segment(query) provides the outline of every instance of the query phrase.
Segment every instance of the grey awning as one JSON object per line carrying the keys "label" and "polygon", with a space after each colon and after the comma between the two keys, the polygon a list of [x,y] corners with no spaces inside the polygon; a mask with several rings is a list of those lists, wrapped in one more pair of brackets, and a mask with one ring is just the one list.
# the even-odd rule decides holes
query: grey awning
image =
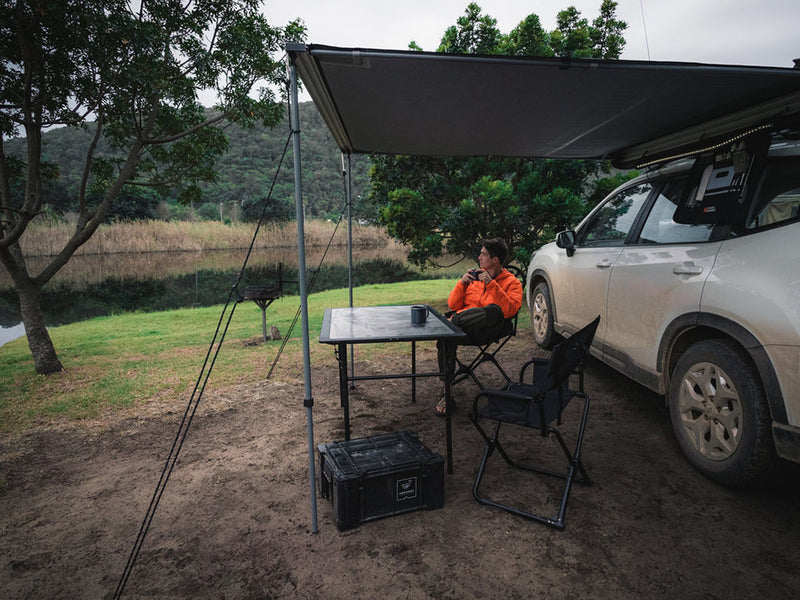
{"label": "grey awning", "polygon": [[577,59],[571,60],[468,55],[291,45],[288,49],[303,82],[343,152],[457,156],[489,156],[611,159],[620,167],[628,167],[706,143],[751,126],[800,112],[800,69]]}

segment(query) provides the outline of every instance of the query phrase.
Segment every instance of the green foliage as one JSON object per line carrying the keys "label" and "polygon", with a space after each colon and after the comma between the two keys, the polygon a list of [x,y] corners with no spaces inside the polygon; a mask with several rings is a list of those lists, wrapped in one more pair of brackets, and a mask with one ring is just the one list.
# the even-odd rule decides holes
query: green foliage
{"label": "green foliage", "polygon": [[[625,178],[624,174],[609,175],[610,168],[607,164],[584,161],[521,159],[384,156],[372,156],[370,201],[378,207],[380,221],[392,236],[413,247],[408,258],[420,267],[435,262],[445,254],[477,257],[481,239],[499,237],[505,240],[511,251],[510,258],[526,265],[532,250],[553,237],[556,231],[574,225],[609,191]],[[557,29],[548,33],[542,27],[538,16],[532,13],[506,36],[497,29],[495,19],[483,14],[476,3],[469,4],[463,16],[444,33],[439,52],[540,56],[618,58],[624,46],[625,23],[615,19],[616,2],[603,0],[599,16],[590,25],[573,6],[559,12]]]}
{"label": "green foliage", "polygon": [[[288,121],[284,118],[273,130],[257,128],[247,129],[234,125],[229,128],[231,143],[230,149],[219,161],[219,167],[216,180],[202,185],[204,200],[230,205],[238,202],[242,209],[239,217],[252,222],[259,218],[270,190],[272,179],[288,139],[289,129]],[[344,207],[344,186],[342,176],[341,154],[321,116],[312,102],[306,102],[299,107],[302,136],[301,148],[303,197],[308,217],[338,218]],[[272,192],[271,199],[266,208],[266,219],[279,221],[293,220],[295,216],[293,158],[291,144]],[[351,156],[352,195],[355,202],[354,216],[374,222],[378,219],[375,207],[356,201],[359,196],[366,198],[369,188],[368,175],[368,156]]]}
{"label": "green foliage", "polygon": [[591,37],[589,33],[587,20],[580,17],[580,13],[573,5],[564,10],[559,12],[557,16],[557,29],[551,33],[551,44],[556,55],[562,57],[591,57],[594,51],[591,45]]}
{"label": "green foliage", "polygon": [[622,32],[628,27],[626,23],[615,18],[615,14],[617,3],[610,0],[604,0],[601,5],[599,16],[593,21],[592,26],[589,30],[589,34],[595,53],[593,57],[619,59],[626,43]]}
{"label": "green foliage", "polygon": [[[412,262],[419,263],[416,257],[422,252],[429,253],[441,247],[442,241],[440,232],[431,229],[431,223],[440,223],[445,214],[433,203],[427,202],[421,192],[407,188],[400,188],[389,192],[387,204],[380,209],[380,216],[381,222],[386,224],[388,234],[403,242],[414,242],[410,255]],[[423,237],[419,232],[426,232]]]}
{"label": "green foliage", "polygon": [[527,17],[502,40],[502,54],[510,55],[531,56],[553,56],[553,51],[550,44],[550,35],[542,28],[538,15],[532,14]]}
{"label": "green foliage", "polygon": [[627,24],[615,18],[615,14],[617,3],[610,0],[603,0],[600,9],[600,14],[590,25],[587,19],[581,18],[580,13],[576,8],[571,6],[557,15],[557,28],[551,35],[551,45],[557,56],[564,57],[595,58],[607,58],[614,59],[619,58],[624,47],[625,42],[622,32],[627,28]]}
{"label": "green foliage", "polygon": [[497,54],[499,49],[501,34],[497,26],[497,20],[487,15],[481,15],[481,8],[475,3],[470,3],[466,9],[464,16],[458,18],[456,26],[452,26],[447,29],[437,51],[441,52],[461,54]]}
{"label": "green foliage", "polygon": [[[585,193],[588,178],[596,176],[602,166],[590,161],[572,161],[472,158],[467,160],[452,158],[419,159],[402,156],[375,156],[371,173],[376,190],[387,189],[386,200],[379,213],[390,235],[412,247],[408,259],[420,266],[434,262],[445,254],[470,256],[476,260],[482,238],[501,237],[506,241],[514,258],[523,263],[528,260],[530,252],[559,230],[577,222],[600,199],[594,191]],[[594,180],[600,192],[620,181],[620,176],[606,183],[604,178]]]}
{"label": "green foliage", "polygon": [[220,220],[220,213],[219,206],[212,202],[205,202],[197,208],[196,214],[199,218],[205,220]]}
{"label": "green foliage", "polygon": [[120,193],[119,200],[112,205],[106,215],[105,222],[108,223],[116,221],[134,220],[155,219],[157,213],[158,197],[152,190],[144,189],[125,189]]}

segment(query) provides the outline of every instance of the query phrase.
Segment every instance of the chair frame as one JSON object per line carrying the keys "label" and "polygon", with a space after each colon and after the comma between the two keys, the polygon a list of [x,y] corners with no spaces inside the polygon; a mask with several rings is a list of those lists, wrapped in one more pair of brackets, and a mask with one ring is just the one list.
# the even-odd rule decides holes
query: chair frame
{"label": "chair frame", "polygon": [[[505,379],[507,384],[512,383],[512,379],[502,367],[498,361],[496,356],[510,339],[517,335],[517,330],[519,311],[514,316],[505,320],[510,323],[510,331],[499,336],[495,339],[485,343],[477,343],[459,344],[455,352],[456,367],[453,375],[452,386],[470,377],[481,391],[486,389],[475,374],[475,370],[483,363],[491,363]],[[459,359],[457,350],[461,347],[469,347],[478,349],[477,355],[469,361]],[[521,280],[524,292],[526,273],[521,269],[513,265],[508,265],[504,267]],[[496,345],[494,349],[490,348]]]}
{"label": "chair frame", "polygon": [[[492,363],[509,384],[512,383],[512,379],[502,367],[496,358],[496,356],[509,340],[516,335],[517,329],[517,314],[513,318],[509,319],[513,323],[511,332],[503,335],[497,339],[483,344],[459,344],[458,347],[469,347],[478,348],[478,353],[470,362],[462,361],[458,356],[457,350],[455,354],[456,367],[452,383],[454,385],[464,380],[468,377],[472,379],[481,391],[487,389],[476,376],[475,371],[481,364],[488,362]],[[489,349],[495,345],[497,346],[492,350]]]}
{"label": "chair frame", "polygon": [[[546,395],[555,391],[553,386],[534,395],[527,395],[514,390],[515,384],[510,384],[504,389],[482,389],[475,397],[470,417],[474,425],[484,439],[485,445],[472,490],[473,496],[479,503],[495,507],[555,528],[560,530],[564,530],[568,499],[573,483],[591,485],[591,480],[581,460],[581,455],[590,406],[590,399],[584,388],[583,364],[588,356],[588,347],[584,356],[576,368],[566,375],[565,381],[576,375],[578,379],[577,390],[570,390],[571,396],[570,401],[582,400],[583,404],[576,442],[571,451],[560,432],[554,424],[561,426],[561,411],[564,407],[563,396],[559,396],[560,408],[556,417],[548,421],[545,417],[544,400]],[[567,460],[566,471],[559,472],[520,462],[511,458],[502,445],[500,439],[501,425],[514,423],[486,417],[496,422],[491,435],[480,424],[480,414],[478,408],[481,398],[502,398],[537,403],[539,408],[539,427],[528,425],[524,427],[540,429],[541,437],[553,435]],[[481,494],[480,487],[489,459],[496,449],[509,466],[533,473],[563,479],[564,484],[558,510],[555,516],[546,516],[515,506],[499,502]],[[546,368],[548,359],[534,358],[521,366],[519,381],[524,382],[526,370],[533,366],[535,371],[537,366]],[[559,394],[563,393],[562,382],[557,382]],[[584,329],[595,326],[598,319]]]}

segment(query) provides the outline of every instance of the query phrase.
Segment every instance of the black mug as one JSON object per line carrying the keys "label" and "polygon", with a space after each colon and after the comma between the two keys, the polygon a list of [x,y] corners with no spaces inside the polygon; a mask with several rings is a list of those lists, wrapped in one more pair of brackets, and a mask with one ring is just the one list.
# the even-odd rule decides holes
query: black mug
{"label": "black mug", "polygon": [[411,307],[411,323],[417,325],[425,323],[428,315],[429,311],[428,307],[423,305],[415,305]]}

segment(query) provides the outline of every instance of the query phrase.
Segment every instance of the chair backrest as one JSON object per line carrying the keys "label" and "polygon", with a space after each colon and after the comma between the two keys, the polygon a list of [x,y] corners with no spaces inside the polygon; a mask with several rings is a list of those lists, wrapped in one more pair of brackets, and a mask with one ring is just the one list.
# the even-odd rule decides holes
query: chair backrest
{"label": "chair backrest", "polygon": [[506,265],[504,268],[514,275],[520,282],[524,291],[526,284],[526,279],[527,273],[522,269],[514,265]]}
{"label": "chair backrest", "polygon": [[[527,275],[526,271],[514,265],[506,265],[505,268],[515,276],[521,283],[523,291],[524,292],[526,284],[526,279]],[[509,323],[509,333],[506,335],[511,335],[516,336],[517,330],[519,312],[523,309],[520,307],[516,314],[508,319]]]}
{"label": "chair backrest", "polygon": [[600,320],[599,314],[593,321],[571,336],[554,347],[552,351],[548,367],[548,373],[545,388],[550,391],[565,383],[571,374],[581,368],[588,356],[590,347]]}

